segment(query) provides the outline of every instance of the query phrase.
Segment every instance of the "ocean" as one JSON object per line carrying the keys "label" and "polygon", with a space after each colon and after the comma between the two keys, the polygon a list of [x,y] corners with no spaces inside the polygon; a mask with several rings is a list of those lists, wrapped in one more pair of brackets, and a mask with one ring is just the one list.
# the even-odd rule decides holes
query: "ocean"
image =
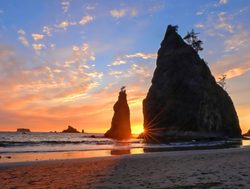
{"label": "ocean", "polygon": [[250,146],[250,140],[236,140],[201,142],[192,141],[190,142],[183,142],[164,144],[145,144],[142,139],[137,139],[135,138],[128,140],[119,141],[111,139],[105,138],[103,134],[91,133],[87,134],[77,133],[55,133],[29,132],[25,133],[19,132],[0,132],[0,163],[45,160],[65,159],[80,158],[91,158],[95,157],[128,154],[138,154],[165,151],[197,149],[205,149],[231,147],[241,147]]}

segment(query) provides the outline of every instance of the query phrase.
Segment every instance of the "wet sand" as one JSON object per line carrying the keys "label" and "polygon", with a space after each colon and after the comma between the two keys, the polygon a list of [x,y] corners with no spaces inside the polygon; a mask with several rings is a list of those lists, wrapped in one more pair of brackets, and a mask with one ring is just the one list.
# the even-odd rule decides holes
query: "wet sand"
{"label": "wet sand", "polygon": [[1,189],[8,188],[77,188],[101,188],[160,188],[164,189],[171,188],[224,188],[250,188],[250,147],[243,148],[222,149],[206,150],[185,151],[165,152],[159,152],[136,155],[128,155],[82,159],[48,161],[21,163],[6,163],[0,165],[0,183]]}

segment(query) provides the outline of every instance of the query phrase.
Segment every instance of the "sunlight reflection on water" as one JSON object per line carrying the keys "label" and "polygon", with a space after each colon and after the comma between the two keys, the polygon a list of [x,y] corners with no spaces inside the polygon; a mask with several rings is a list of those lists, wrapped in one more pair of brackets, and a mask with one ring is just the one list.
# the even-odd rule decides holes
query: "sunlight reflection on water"
{"label": "sunlight reflection on water", "polygon": [[242,146],[250,146],[250,140],[242,140]]}
{"label": "sunlight reflection on water", "polygon": [[[119,155],[138,154],[142,154],[150,152],[157,152],[179,150],[188,150],[193,149],[191,150],[203,149],[204,147],[199,148],[198,146],[181,147],[174,148],[167,145],[159,144],[161,145],[153,145],[141,144],[140,146],[136,147],[131,147],[131,143],[129,142],[116,142],[113,149],[85,150],[87,151],[77,151],[55,152],[41,152],[13,153],[6,153],[0,154],[1,158],[0,159],[0,163],[17,162],[33,161],[54,160],[72,159],[83,158],[91,158],[108,156]],[[233,147],[243,147],[250,146],[250,140],[242,140],[242,145],[234,146],[230,146]]]}

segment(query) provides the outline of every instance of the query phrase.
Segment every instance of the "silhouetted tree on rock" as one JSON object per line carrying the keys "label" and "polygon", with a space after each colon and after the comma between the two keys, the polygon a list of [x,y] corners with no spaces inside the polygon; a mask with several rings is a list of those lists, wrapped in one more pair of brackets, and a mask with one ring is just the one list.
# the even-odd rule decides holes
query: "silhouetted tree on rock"
{"label": "silhouetted tree on rock", "polygon": [[219,84],[225,91],[226,89],[226,79],[227,75],[226,74],[222,74],[218,79],[217,84],[218,82],[218,86]]}
{"label": "silhouetted tree on rock", "polygon": [[203,43],[201,40],[199,40],[197,35],[200,33],[195,33],[195,32],[192,28],[191,32],[188,32],[186,36],[183,38],[187,43],[193,47],[196,52],[204,50],[203,49],[201,46]]}

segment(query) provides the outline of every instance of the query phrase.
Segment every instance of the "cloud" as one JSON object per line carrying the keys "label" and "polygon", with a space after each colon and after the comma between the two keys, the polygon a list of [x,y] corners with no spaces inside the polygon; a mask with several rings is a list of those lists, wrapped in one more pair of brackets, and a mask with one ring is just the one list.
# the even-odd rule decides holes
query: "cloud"
{"label": "cloud", "polygon": [[143,59],[140,61],[145,60],[155,60],[157,58],[157,54],[155,53],[147,53],[139,52],[137,53],[124,55],[117,58],[112,62],[112,64],[107,65],[108,67],[115,66],[124,65],[134,63],[134,61],[138,61],[138,59]]}
{"label": "cloud", "polygon": [[118,19],[119,18],[121,18],[127,15],[132,17],[137,16],[138,12],[136,8],[129,8],[125,9],[114,9],[110,11],[111,16]]}
{"label": "cloud", "polygon": [[84,25],[90,22],[95,18],[92,16],[86,15],[88,16],[84,16],[79,22],[80,25]]}
{"label": "cloud", "polygon": [[199,11],[195,13],[197,14],[195,15],[199,16],[204,14],[204,12],[203,11]]}
{"label": "cloud", "polygon": [[224,43],[225,47],[225,50],[226,52],[238,50],[247,46],[250,42],[249,38],[250,38],[249,32],[248,32],[244,30],[237,30],[237,33],[233,34],[233,35],[228,37],[225,41]]}
{"label": "cloud", "polygon": [[35,51],[39,51],[43,49],[44,47],[45,49],[45,45],[40,43],[34,43],[36,44],[32,44],[32,46]]}
{"label": "cloud", "polygon": [[216,78],[217,78],[222,74],[226,74],[228,79],[232,78],[237,77],[244,74],[250,70],[250,55],[248,51],[246,50],[247,51],[243,51],[235,53],[229,56],[225,57],[213,64],[211,66],[212,71]]}
{"label": "cloud", "polygon": [[144,66],[136,64],[132,64],[130,69],[129,72],[131,74],[136,74],[143,77],[143,78],[147,78],[151,76],[152,72],[149,68],[149,67]]}
{"label": "cloud", "polygon": [[62,8],[64,13],[67,13],[69,9],[70,3],[69,1],[62,1],[61,4]]}
{"label": "cloud", "polygon": [[57,27],[65,30],[69,27],[70,23],[67,21],[64,21],[60,22],[57,26]]}
{"label": "cloud", "polygon": [[[68,27],[72,26],[85,25],[90,22],[94,20],[94,17],[89,15],[82,17],[82,19],[78,22],[74,21],[70,22],[66,20],[60,22],[59,24],[55,25],[55,27],[60,29],[67,30]],[[46,28],[46,30],[44,32],[46,31],[48,34],[51,34],[51,30],[56,31],[55,29],[51,29],[50,32],[48,29],[50,28]]]}
{"label": "cloud", "polygon": [[125,74],[121,71],[117,71],[111,70],[108,74],[111,76],[113,76],[117,78],[118,78],[124,75]]}
{"label": "cloud", "polygon": [[111,68],[108,74],[115,77],[116,78],[122,78],[121,82],[126,83],[128,83],[136,81],[140,81],[140,82],[144,81],[148,81],[150,77],[152,74],[153,70],[152,66],[154,65],[156,57],[156,53],[145,53],[139,52],[141,53],[137,53],[126,55],[124,55],[118,58],[110,65],[107,66],[111,67],[109,66],[114,66],[125,65],[122,70],[114,70]]}
{"label": "cloud", "polygon": [[227,35],[235,33],[240,24],[234,22],[236,16],[245,12],[243,11],[238,11],[234,13],[220,12],[216,13],[214,12],[210,12],[207,17],[206,20],[206,21],[198,23],[195,25],[197,29],[198,28],[202,29],[210,36],[215,36],[224,37]]}
{"label": "cloud", "polygon": [[42,31],[49,36],[51,36],[52,28],[48,27],[49,26],[44,26]]}
{"label": "cloud", "polygon": [[228,31],[229,33],[233,33],[234,31],[234,26],[231,24],[230,24],[228,20],[229,20],[229,17],[227,13],[225,12],[220,12],[218,15],[218,19],[219,19],[217,24],[214,26],[218,29],[222,29]]}
{"label": "cloud", "polygon": [[20,29],[16,32],[20,35],[19,36],[18,38],[22,45],[26,46],[24,47],[29,47],[29,43],[26,37],[26,34],[24,30],[22,29]]}
{"label": "cloud", "polygon": [[159,0],[157,3],[150,6],[149,8],[149,12],[153,12],[152,13],[160,11],[164,9],[165,7],[165,2],[161,1],[163,2],[159,2]]}
{"label": "cloud", "polygon": [[227,4],[228,2],[228,0],[219,0],[219,4]]}
{"label": "cloud", "polygon": [[44,37],[44,35],[42,34],[36,34],[34,33],[32,34],[33,40],[37,41],[43,39]]}
{"label": "cloud", "polygon": [[135,58],[150,59],[156,59],[157,58],[157,54],[155,53],[143,53],[139,52],[134,54],[125,55],[125,57],[130,58]]}
{"label": "cloud", "polygon": [[195,27],[198,28],[204,28],[204,25],[200,23],[201,24],[196,24]]}
{"label": "cloud", "polygon": [[122,64],[126,64],[127,62],[118,58],[119,59],[117,59],[113,62],[112,63],[113,66],[122,65]]}
{"label": "cloud", "polygon": [[118,10],[114,9],[110,11],[111,16],[115,18],[120,18],[124,16],[125,16],[126,12],[126,10],[124,9]]}
{"label": "cloud", "polygon": [[96,7],[93,5],[88,5],[84,8],[87,10],[94,10]]}
{"label": "cloud", "polygon": [[[62,104],[71,101],[75,101],[78,99],[85,98],[90,90],[99,86],[99,81],[103,78],[103,73],[98,71],[93,67],[86,68],[82,65],[87,65],[87,62],[91,53],[90,48],[83,44],[83,48],[79,48],[80,54],[76,54],[72,49],[70,53],[63,53],[65,56],[64,60],[75,60],[74,65],[68,67],[64,67],[64,64],[52,64],[49,60],[46,62],[37,62],[32,68],[22,62],[28,62],[20,58],[13,49],[7,46],[0,46],[0,62],[5,62],[5,64],[0,64],[0,84],[1,88],[0,93],[0,99],[2,104],[7,106],[6,109],[16,111],[23,109],[30,111],[35,108],[41,107],[54,106],[59,102]],[[62,55],[62,51],[56,50],[54,51],[60,51],[52,54],[56,57],[58,53]],[[36,48],[41,49],[42,45],[37,44]],[[33,98],[27,98],[32,94]],[[8,92],[9,96],[6,96],[6,92]],[[30,110],[27,110],[28,106]]]}
{"label": "cloud", "polygon": [[227,77],[228,79],[236,77],[244,74],[249,71],[250,71],[250,67],[248,68],[236,68],[228,70],[224,73]]}
{"label": "cloud", "polygon": [[[80,130],[82,125],[85,125],[84,129],[88,129],[93,132],[92,128],[95,128],[95,124],[102,125],[107,125],[102,128],[104,131],[110,123],[110,116],[112,113],[112,107],[117,98],[118,93],[121,85],[126,85],[128,89],[128,102],[133,109],[136,115],[141,114],[141,100],[145,95],[147,85],[144,83],[150,83],[147,71],[153,71],[153,69],[149,69],[152,64],[142,63],[137,62],[130,65],[127,70],[121,71],[115,71],[105,74],[97,70],[89,64],[90,58],[94,53],[92,50],[93,47],[86,43],[79,46],[75,45],[66,49],[55,49],[51,55],[46,57],[46,61],[38,59],[32,67],[29,66],[30,62],[17,56],[17,52],[12,48],[6,46],[0,47],[0,62],[5,62],[5,64],[0,64],[0,99],[1,103],[0,112],[1,121],[0,125],[2,129],[6,129],[5,124],[8,123],[8,129],[15,128],[22,125],[29,127],[33,130],[41,131],[52,130],[62,130],[65,125],[69,123],[78,126]],[[130,58],[133,61],[150,60],[152,59]],[[131,121],[135,123],[134,121],[140,122],[137,116],[131,117]],[[100,85],[103,80],[107,81],[110,80],[113,82]],[[68,67],[64,66],[65,61],[71,62]],[[35,122],[36,127],[32,126]],[[99,133],[101,128],[98,127]]]}

